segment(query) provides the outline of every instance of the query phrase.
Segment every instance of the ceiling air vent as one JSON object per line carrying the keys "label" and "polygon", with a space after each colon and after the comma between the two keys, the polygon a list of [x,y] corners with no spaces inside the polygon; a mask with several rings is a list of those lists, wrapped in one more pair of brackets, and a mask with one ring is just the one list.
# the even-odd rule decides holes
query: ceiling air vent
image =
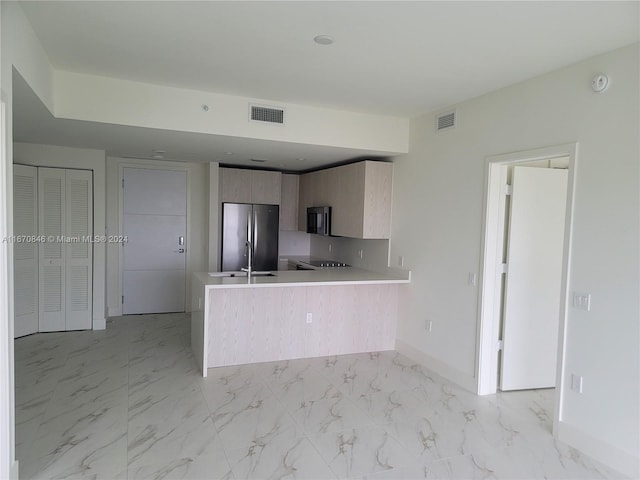
{"label": "ceiling air vent", "polygon": [[250,105],[250,121],[263,122],[284,125],[284,109],[275,107],[262,106],[258,105]]}
{"label": "ceiling air vent", "polygon": [[454,110],[453,112],[449,112],[444,114],[438,115],[436,121],[436,131],[438,132],[447,129],[455,127],[456,121],[456,115]]}

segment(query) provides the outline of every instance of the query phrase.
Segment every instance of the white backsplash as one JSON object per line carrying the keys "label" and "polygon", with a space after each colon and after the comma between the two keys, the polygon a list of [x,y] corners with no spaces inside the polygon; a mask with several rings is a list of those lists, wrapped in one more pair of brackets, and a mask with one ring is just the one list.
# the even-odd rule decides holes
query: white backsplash
{"label": "white backsplash", "polygon": [[279,233],[279,256],[294,255],[298,255],[302,256],[306,255],[310,255],[310,239],[311,235],[304,232],[294,231],[281,231]]}
{"label": "white backsplash", "polygon": [[[311,235],[311,242],[310,254],[315,257],[331,260],[336,260],[345,262],[353,266],[369,270],[383,272],[388,271],[389,240],[365,240],[342,237],[328,237],[316,235]],[[362,252],[362,257],[360,254],[360,249]]]}

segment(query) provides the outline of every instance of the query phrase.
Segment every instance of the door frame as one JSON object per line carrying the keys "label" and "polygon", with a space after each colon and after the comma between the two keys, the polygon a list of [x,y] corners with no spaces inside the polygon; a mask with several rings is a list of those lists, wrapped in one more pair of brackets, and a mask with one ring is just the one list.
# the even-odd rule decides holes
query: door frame
{"label": "door frame", "polygon": [[[186,172],[186,239],[185,246],[186,250],[185,263],[185,312],[190,304],[190,299],[187,294],[189,290],[187,287],[190,280],[189,274],[191,237],[190,233],[191,221],[191,169],[187,166],[181,166],[167,162],[166,166],[155,163],[151,163],[130,161],[131,162],[119,162],[118,167],[118,235],[124,235],[123,229],[124,217],[124,190],[122,186],[124,178],[124,168],[130,168],[156,170],[177,171]],[[118,244],[118,273],[117,278],[119,299],[124,295],[123,290],[124,256],[123,244]],[[115,316],[120,316],[123,314],[121,301]]]}
{"label": "door frame", "polygon": [[[12,245],[8,242],[1,242],[0,247],[0,303],[0,418],[4,419],[0,428],[0,478],[18,479],[18,462],[15,458],[15,405],[14,366],[15,362],[14,349],[14,339],[13,264],[13,252]],[[13,233],[13,223],[12,219],[13,205],[13,173],[12,162],[8,161],[12,156],[10,143],[11,139],[10,125],[11,105],[4,90],[0,89],[0,184],[2,188],[0,192],[0,237],[7,238]]]}
{"label": "door frame", "polygon": [[502,185],[506,184],[506,166],[562,157],[569,157],[565,230],[562,266],[560,316],[558,342],[558,358],[556,388],[556,406],[554,416],[554,433],[559,419],[559,408],[562,397],[563,374],[565,361],[564,353],[569,293],[569,283],[573,222],[573,210],[577,161],[578,143],[569,143],[560,145],[487,157],[485,161],[485,176],[484,215],[482,234],[483,239],[482,246],[481,272],[478,309],[479,323],[477,338],[477,350],[476,373],[478,395],[496,394],[497,388],[498,358],[498,346],[502,295],[500,282],[502,257],[504,241],[505,207],[501,199],[503,194]]}

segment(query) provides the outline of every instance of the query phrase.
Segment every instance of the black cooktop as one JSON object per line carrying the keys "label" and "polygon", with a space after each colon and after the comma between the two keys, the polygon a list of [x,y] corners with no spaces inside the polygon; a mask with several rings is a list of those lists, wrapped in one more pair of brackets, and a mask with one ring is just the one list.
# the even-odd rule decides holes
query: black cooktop
{"label": "black cooktop", "polygon": [[351,265],[345,264],[347,263],[337,261],[329,260],[311,260],[308,262],[304,262],[315,267],[348,267]]}

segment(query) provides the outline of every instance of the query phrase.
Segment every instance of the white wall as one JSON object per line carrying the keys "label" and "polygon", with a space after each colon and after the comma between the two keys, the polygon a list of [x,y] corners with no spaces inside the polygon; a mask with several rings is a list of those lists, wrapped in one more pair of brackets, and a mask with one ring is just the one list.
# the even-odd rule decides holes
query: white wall
{"label": "white wall", "polygon": [[[105,235],[106,196],[105,191],[105,152],[101,150],[84,149],[23,143],[14,143],[13,159],[14,163],[37,166],[92,170],[93,174],[94,211],[93,215],[94,223],[94,235]],[[104,329],[106,325],[105,292],[106,244],[96,242],[93,246],[93,329]]]}
{"label": "white wall", "polygon": [[[191,277],[193,272],[207,271],[209,264],[209,253],[210,235],[217,237],[217,231],[209,228],[209,190],[210,168],[209,164],[199,163],[173,162],[131,159],[108,157],[106,163],[107,228],[110,235],[123,235],[127,232],[121,232],[121,209],[120,198],[122,167],[185,169],[188,173],[188,196],[187,237],[186,245],[187,251],[185,308],[190,312],[191,286]],[[115,244],[107,245],[107,298],[108,316],[122,315],[121,291],[122,275],[120,269],[119,246]],[[217,164],[212,164],[211,169],[217,170]],[[217,190],[215,194],[217,200]]]}
{"label": "white wall", "polygon": [[[562,384],[560,437],[630,475],[638,476],[639,379],[639,215],[639,52],[636,44],[454,106],[459,120],[455,129],[435,134],[433,113],[411,121],[410,154],[394,159],[394,193],[391,259],[404,254],[407,268],[412,270],[412,285],[400,303],[398,339],[433,362],[434,368],[468,386],[475,383],[476,335],[478,324],[478,290],[467,282],[469,272],[479,273],[482,237],[483,199],[485,184],[485,160],[488,156],[578,141],[572,250],[569,284],[570,291],[591,292],[593,308],[589,313],[570,308],[566,336],[565,380],[574,372],[584,376],[584,394],[577,394]],[[608,91],[597,95],[591,89],[591,77],[602,72],[609,74],[612,84]],[[433,321],[432,333],[425,330],[425,320]]]}
{"label": "white wall", "polygon": [[[272,101],[175,88],[71,72],[55,71],[55,117],[144,127],[309,144],[392,152],[407,152],[409,119],[404,118],[358,113]],[[248,121],[248,106],[250,102],[261,104],[284,106],[286,113],[286,125],[277,127]],[[205,115],[201,108],[201,104],[208,104],[211,108]]]}
{"label": "white wall", "polygon": [[[46,105],[51,109],[53,102],[53,70],[33,30],[16,2],[0,2],[0,96],[5,104],[5,156],[0,157],[0,195],[4,196],[0,204],[4,210],[0,213],[1,231],[6,235],[12,235],[13,192],[12,183],[13,176],[12,161],[13,157],[12,98],[12,68],[16,68]],[[3,311],[0,318],[8,318],[8,328],[0,330],[0,341],[6,348],[10,362],[1,364],[2,373],[0,377],[8,379],[6,386],[8,390],[7,395],[0,395],[0,417],[7,420],[0,423],[0,478],[18,478],[18,465],[15,459],[15,425],[13,355],[13,257],[11,244],[3,244],[0,256],[6,260],[7,269],[4,273],[7,291],[0,294],[7,297],[8,301],[2,304]],[[7,442],[9,448],[3,448]]]}

